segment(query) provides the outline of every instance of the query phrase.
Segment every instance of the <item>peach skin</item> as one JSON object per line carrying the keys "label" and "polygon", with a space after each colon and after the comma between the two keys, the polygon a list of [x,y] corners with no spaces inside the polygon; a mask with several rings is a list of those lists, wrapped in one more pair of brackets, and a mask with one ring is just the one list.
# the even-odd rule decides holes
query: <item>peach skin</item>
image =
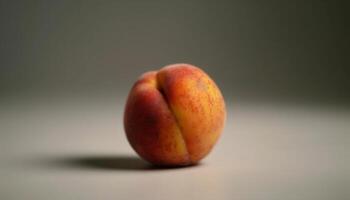
{"label": "peach skin", "polygon": [[141,158],[153,164],[163,166],[183,166],[196,164],[210,152],[217,141],[222,131],[226,118],[226,112],[224,99],[219,89],[211,78],[203,71],[197,67],[187,64],[172,64],[164,67],[158,71],[153,71],[145,73],[136,81],[129,94],[124,113],[124,126],[127,138],[132,147]]}

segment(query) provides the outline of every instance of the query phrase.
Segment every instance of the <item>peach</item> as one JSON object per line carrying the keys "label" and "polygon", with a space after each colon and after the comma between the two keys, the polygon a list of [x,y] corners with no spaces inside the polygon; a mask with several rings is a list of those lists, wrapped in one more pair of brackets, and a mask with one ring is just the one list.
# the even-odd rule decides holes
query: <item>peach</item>
{"label": "peach", "polygon": [[132,147],[140,157],[147,161],[156,165],[171,166],[182,166],[196,164],[209,153],[217,141],[222,131],[226,117],[226,112],[224,99],[219,89],[211,78],[203,71],[197,67],[187,64],[172,64],[164,67],[158,71],[153,71],[145,73],[136,81],[129,94],[125,109],[124,118],[124,126],[128,141]]}

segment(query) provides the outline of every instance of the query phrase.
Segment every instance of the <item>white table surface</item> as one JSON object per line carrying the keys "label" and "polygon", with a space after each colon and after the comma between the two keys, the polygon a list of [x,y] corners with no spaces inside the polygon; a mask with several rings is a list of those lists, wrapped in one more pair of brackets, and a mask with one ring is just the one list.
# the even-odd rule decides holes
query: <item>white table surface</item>
{"label": "white table surface", "polygon": [[173,169],[156,169],[139,159],[128,144],[123,130],[122,121],[124,102],[114,100],[68,99],[58,100],[53,98],[44,100],[21,100],[2,102],[0,106],[1,155],[0,170],[0,199],[51,199],[111,199],[115,200],[124,199],[164,199],[168,200],[177,199],[237,199],[300,200],[304,199],[327,200],[350,199],[349,171],[350,131],[350,109],[299,105],[227,102],[228,114],[227,124],[222,136],[211,154],[198,166]]}

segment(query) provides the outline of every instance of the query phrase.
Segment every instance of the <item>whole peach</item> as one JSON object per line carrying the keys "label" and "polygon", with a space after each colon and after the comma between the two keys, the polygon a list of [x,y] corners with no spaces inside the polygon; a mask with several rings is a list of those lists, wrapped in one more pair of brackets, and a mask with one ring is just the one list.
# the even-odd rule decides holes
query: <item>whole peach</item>
{"label": "whole peach", "polygon": [[135,83],[130,92],[126,105],[124,116],[124,126],[128,141],[140,157],[156,165],[175,166],[181,166],[195,164],[207,155],[211,150],[221,134],[226,118],[226,113],[224,99],[219,89],[211,78],[203,71],[197,67],[187,64],[172,64],[164,67],[158,71],[153,71],[143,74]]}

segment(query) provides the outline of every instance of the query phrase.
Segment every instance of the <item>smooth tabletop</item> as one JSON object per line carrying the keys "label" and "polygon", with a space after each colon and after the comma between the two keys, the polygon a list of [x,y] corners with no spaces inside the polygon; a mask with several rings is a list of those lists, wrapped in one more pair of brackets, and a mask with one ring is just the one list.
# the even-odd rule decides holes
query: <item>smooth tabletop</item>
{"label": "smooth tabletop", "polygon": [[259,103],[227,102],[228,117],[224,131],[219,141],[209,156],[196,166],[170,169],[157,169],[139,159],[129,145],[124,134],[122,121],[124,102],[113,99],[65,99],[61,100],[53,98],[42,100],[12,100],[0,104],[1,157],[0,168],[0,199],[115,199],[153,199],[202,199],[259,199],[278,200],[299,199],[336,200],[349,199],[349,155],[350,113],[349,109],[317,106]]}

